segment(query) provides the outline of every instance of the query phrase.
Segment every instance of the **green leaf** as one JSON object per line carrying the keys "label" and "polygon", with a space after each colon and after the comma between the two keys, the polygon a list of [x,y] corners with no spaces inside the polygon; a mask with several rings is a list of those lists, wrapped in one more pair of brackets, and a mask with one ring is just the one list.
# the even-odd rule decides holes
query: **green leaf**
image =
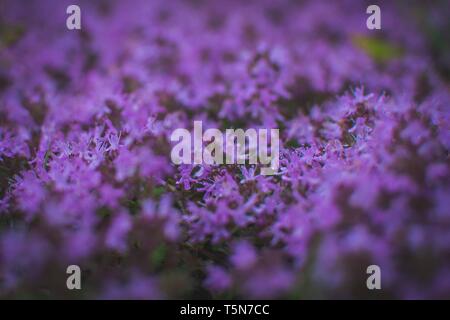
{"label": "green leaf", "polygon": [[22,26],[18,25],[6,24],[3,25],[0,25],[0,42],[1,42],[7,47],[13,45],[21,39],[24,34],[25,30]]}
{"label": "green leaf", "polygon": [[156,268],[161,266],[165,259],[166,255],[166,246],[163,244],[161,244],[152,252],[151,257],[151,261],[152,265]]}
{"label": "green leaf", "polygon": [[154,198],[158,198],[165,192],[165,188],[161,186],[157,186],[159,187],[154,187],[152,190],[152,195]]}
{"label": "green leaf", "polygon": [[403,56],[403,50],[398,46],[387,41],[382,39],[374,38],[363,36],[354,36],[352,40],[355,46],[361,49],[373,59],[378,63],[385,63],[389,61]]}

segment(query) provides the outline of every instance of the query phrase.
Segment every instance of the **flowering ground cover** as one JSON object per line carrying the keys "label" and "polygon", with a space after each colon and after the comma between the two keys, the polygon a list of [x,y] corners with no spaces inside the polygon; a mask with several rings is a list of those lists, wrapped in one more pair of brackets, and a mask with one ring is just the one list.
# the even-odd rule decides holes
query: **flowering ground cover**
{"label": "flowering ground cover", "polygon": [[[450,122],[448,1],[381,1],[382,30],[367,30],[367,1],[78,1],[82,14],[82,30],[66,30],[66,9],[70,1],[1,1],[0,6],[0,298],[290,298],[450,298]],[[170,159],[170,135],[177,127],[191,129],[195,120],[210,128],[280,128],[280,168],[276,175],[263,176],[258,165],[174,165]],[[82,290],[66,289],[66,268],[73,263],[82,269]],[[381,268],[382,290],[368,291],[366,267],[375,264]]]}

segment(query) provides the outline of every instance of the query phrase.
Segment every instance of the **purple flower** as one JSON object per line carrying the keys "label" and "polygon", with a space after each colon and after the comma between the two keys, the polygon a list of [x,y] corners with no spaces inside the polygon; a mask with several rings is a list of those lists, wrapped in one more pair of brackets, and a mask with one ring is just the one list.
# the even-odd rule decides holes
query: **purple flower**
{"label": "purple flower", "polygon": [[208,266],[207,269],[207,277],[205,281],[205,286],[210,289],[214,291],[219,292],[223,291],[227,289],[231,286],[232,282],[232,278],[230,276],[226,271],[224,268],[217,266]]}
{"label": "purple flower", "polygon": [[[82,0],[82,32],[65,30],[60,17],[67,7],[65,3],[47,0],[20,2],[7,0],[1,19],[0,47],[0,135],[0,298],[34,297],[67,298],[58,279],[68,264],[79,264],[90,280],[76,298],[186,298],[221,295],[228,298],[284,298],[289,297],[366,298],[362,274],[369,263],[382,267],[384,295],[396,298],[447,298],[449,294],[449,179],[450,117],[446,54],[437,35],[445,34],[446,11],[443,3],[383,4],[383,38],[368,30],[363,22],[364,1],[282,1],[275,7],[270,0],[252,1],[244,4],[233,1],[138,1],[131,6],[125,1],[98,3]],[[170,159],[172,131],[181,127],[191,131],[193,121],[202,121],[205,128],[280,129],[280,169],[273,177],[260,175],[261,165],[174,165]],[[420,22],[407,18],[410,11],[422,12]]]}
{"label": "purple flower", "polygon": [[237,243],[234,247],[233,254],[230,258],[231,262],[235,268],[240,269],[247,269],[253,266],[257,259],[256,253],[252,245],[245,241]]}

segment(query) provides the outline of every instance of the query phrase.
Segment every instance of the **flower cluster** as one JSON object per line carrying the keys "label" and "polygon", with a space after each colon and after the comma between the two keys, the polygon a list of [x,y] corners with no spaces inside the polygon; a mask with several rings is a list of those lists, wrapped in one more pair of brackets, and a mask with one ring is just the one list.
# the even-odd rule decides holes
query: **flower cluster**
{"label": "flower cluster", "polygon": [[[366,1],[252,1],[81,1],[82,30],[65,29],[67,1],[27,1],[27,5],[7,0],[0,16],[0,296],[7,298],[146,298],[299,298],[368,297],[419,298],[450,297],[450,97],[446,61],[430,42],[448,22],[445,10],[411,1],[407,5],[382,4],[382,31],[367,30]],[[260,175],[260,165],[174,165],[170,160],[170,134],[177,128],[190,128],[196,119],[213,128],[280,128],[280,170],[273,176]],[[72,263],[81,266],[83,289],[71,291],[66,289],[66,267]],[[366,289],[366,268],[374,263],[382,269],[382,293]],[[418,6],[423,16],[417,21],[413,12]]]}

